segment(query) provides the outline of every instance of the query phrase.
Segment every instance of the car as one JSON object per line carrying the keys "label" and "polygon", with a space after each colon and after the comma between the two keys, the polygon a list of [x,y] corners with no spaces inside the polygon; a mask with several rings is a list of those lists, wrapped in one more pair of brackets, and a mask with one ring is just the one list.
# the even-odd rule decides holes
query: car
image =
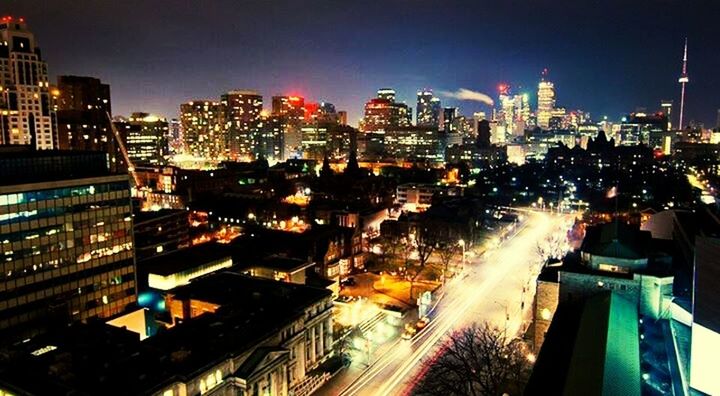
{"label": "car", "polygon": [[416,329],[420,330],[426,327],[430,321],[430,320],[427,316],[420,318],[415,325]]}
{"label": "car", "polygon": [[351,286],[355,286],[356,284],[354,278],[350,277],[340,282],[340,285],[346,287]]}
{"label": "car", "polygon": [[415,335],[417,332],[416,328],[410,325],[411,324],[405,324],[405,329],[402,335],[401,334],[401,339],[407,341],[411,340]]}

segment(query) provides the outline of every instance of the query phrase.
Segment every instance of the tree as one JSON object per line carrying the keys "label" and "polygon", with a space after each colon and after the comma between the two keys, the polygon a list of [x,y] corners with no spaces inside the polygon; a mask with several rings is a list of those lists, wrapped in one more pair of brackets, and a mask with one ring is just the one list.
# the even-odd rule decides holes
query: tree
{"label": "tree", "polygon": [[441,262],[443,266],[443,272],[442,276],[444,282],[448,272],[450,263],[455,256],[457,252],[457,241],[452,241],[447,239],[437,245],[436,251],[437,255]]}
{"label": "tree", "polygon": [[389,233],[386,235],[384,235],[379,238],[380,245],[382,250],[382,262],[384,266],[388,267],[388,262],[394,260],[403,247],[402,242],[402,238],[397,235],[393,233]]}
{"label": "tree", "polygon": [[507,339],[505,333],[490,324],[486,323],[481,325],[475,325],[453,333],[449,338],[439,357],[429,363],[428,371],[413,391],[415,395],[429,396],[470,395],[501,395],[505,393],[512,395],[520,394],[529,375],[530,367],[527,357],[525,345],[521,341]]}
{"label": "tree", "polygon": [[410,282],[410,300],[413,301],[413,291],[415,282],[420,275],[425,269],[429,259],[433,252],[437,244],[437,236],[436,229],[427,222],[422,220],[418,225],[416,230],[414,239],[418,257],[417,263],[407,268],[408,274],[408,279]]}

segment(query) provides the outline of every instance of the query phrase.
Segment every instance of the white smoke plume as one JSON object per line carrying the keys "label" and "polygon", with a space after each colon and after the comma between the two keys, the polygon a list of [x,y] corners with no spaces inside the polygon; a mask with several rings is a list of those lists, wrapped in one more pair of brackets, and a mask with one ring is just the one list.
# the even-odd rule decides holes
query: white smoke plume
{"label": "white smoke plume", "polygon": [[465,88],[461,88],[454,92],[450,91],[440,91],[440,94],[444,96],[449,98],[453,98],[461,100],[465,100],[476,101],[484,103],[489,106],[493,106],[494,102],[492,98],[485,94],[480,92],[474,91]]}

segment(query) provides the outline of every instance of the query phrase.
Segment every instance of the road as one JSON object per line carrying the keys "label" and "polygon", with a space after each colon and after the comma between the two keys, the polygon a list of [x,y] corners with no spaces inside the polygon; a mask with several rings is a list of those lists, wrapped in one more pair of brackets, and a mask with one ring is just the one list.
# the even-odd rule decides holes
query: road
{"label": "road", "polygon": [[411,341],[398,340],[369,367],[341,392],[341,396],[362,395],[407,395],[412,389],[425,361],[437,354],[443,340],[451,332],[477,322],[488,321],[512,335],[518,334],[532,305],[531,286],[533,290],[540,262],[536,246],[554,232],[563,232],[570,216],[544,213],[532,213],[519,231],[495,249],[476,259],[467,266],[465,274],[454,279],[446,285],[445,293],[435,309],[430,324]]}

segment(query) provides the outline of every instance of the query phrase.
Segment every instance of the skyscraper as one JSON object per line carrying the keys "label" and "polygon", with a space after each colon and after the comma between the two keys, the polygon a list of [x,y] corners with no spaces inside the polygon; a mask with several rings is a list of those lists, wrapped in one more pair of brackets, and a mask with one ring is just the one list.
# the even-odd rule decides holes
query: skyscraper
{"label": "skyscraper", "polygon": [[135,112],[129,118],[120,120],[115,122],[115,126],[122,138],[128,156],[134,165],[145,164],[165,164],[164,156],[169,155],[167,138],[168,132],[168,124],[167,119],[146,113],[140,112]]}
{"label": "skyscraper", "polygon": [[285,159],[299,157],[302,151],[302,133],[301,129],[305,114],[304,103],[304,98],[297,96],[272,96],[272,129],[282,128],[282,158]]}
{"label": "skyscraper", "polygon": [[97,317],[106,318],[119,313],[136,301],[136,294],[131,205],[128,174],[110,174],[105,152],[72,152],[19,150],[15,147],[0,147],[0,242],[0,254],[3,258],[0,281],[3,292],[0,296],[0,330],[11,334],[5,341],[18,337],[26,337],[46,328]]}
{"label": "skyscraper", "polygon": [[442,116],[443,124],[443,131],[446,133],[455,132],[455,128],[454,121],[458,114],[456,107],[445,107],[443,110],[443,118]]}
{"label": "skyscraper", "polygon": [[545,129],[549,128],[549,124],[552,113],[555,107],[555,91],[554,84],[551,82],[546,80],[547,72],[547,68],[543,72],[541,80],[538,87],[538,99],[537,120],[538,126]]}
{"label": "skyscraper", "polygon": [[423,90],[417,92],[416,119],[416,124],[419,126],[439,128],[441,113],[441,103],[439,98],[434,97],[432,90]]}
{"label": "skyscraper", "polygon": [[378,91],[378,97],[372,99],[366,103],[363,120],[361,122],[361,130],[365,132],[378,132],[385,131],[388,127],[405,126],[410,126],[412,117],[411,112],[406,104],[393,101],[388,98],[395,96],[387,93],[390,89],[385,88]]}
{"label": "skyscraper", "polygon": [[666,116],[668,122],[668,126],[667,131],[672,130],[672,117],[671,119],[673,102],[670,100],[662,100],[661,102],[661,106],[662,110]]}
{"label": "skyscraper", "polygon": [[221,103],[212,101],[191,101],[181,105],[180,111],[181,115],[180,121],[182,126],[184,146],[187,153],[197,157],[208,159],[220,159],[227,158],[227,137],[226,128],[224,120],[225,111]]}
{"label": "skyscraper", "polygon": [[396,98],[396,93],[394,89],[390,88],[382,88],[377,91],[377,97],[380,99],[384,99],[388,100],[392,102],[395,102]]}
{"label": "skyscraper", "polygon": [[222,95],[221,99],[221,103],[225,111],[224,119],[228,142],[227,146],[230,158],[236,159],[257,156],[260,152],[261,141],[259,141],[261,132],[262,124],[261,114],[263,106],[263,101],[262,96],[255,91],[245,90],[235,90]]}
{"label": "skyscraper", "polygon": [[58,148],[68,150],[89,150],[106,152],[109,156],[111,170],[123,170],[128,165],[124,163],[124,158],[120,152],[119,146],[110,125],[111,106],[110,85],[102,83],[98,78],[79,76],[58,76],[56,101],[58,125]]}
{"label": "skyscraper", "polygon": [[0,22],[0,144],[11,144],[32,145],[39,149],[56,149],[58,140],[56,120],[49,89],[47,65],[42,59],[33,33],[28,30],[23,18],[4,17]]}

